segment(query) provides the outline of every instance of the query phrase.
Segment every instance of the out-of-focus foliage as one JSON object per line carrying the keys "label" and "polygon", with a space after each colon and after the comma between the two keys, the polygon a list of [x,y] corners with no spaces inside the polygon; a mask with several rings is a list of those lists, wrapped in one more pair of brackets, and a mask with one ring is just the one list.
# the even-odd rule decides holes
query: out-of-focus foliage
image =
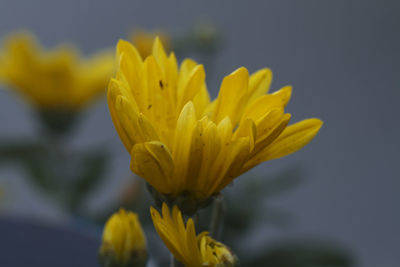
{"label": "out-of-focus foliage", "polygon": [[80,206],[87,195],[94,189],[94,185],[98,184],[104,176],[108,160],[108,154],[107,150],[97,148],[90,150],[80,151],[65,151],[55,143],[39,142],[29,142],[25,140],[9,140],[0,142],[0,164],[4,164],[15,163],[26,171],[27,176],[33,184],[38,186],[40,190],[59,202],[63,207],[74,213],[79,212]]}

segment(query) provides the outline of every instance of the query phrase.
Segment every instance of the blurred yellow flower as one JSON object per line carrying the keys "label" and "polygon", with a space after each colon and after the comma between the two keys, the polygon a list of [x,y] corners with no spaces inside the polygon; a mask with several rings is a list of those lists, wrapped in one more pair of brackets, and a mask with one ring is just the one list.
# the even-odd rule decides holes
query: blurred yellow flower
{"label": "blurred yellow flower", "polygon": [[272,94],[268,93],[272,77],[270,69],[261,69],[250,76],[246,68],[241,67],[223,79],[218,98],[211,102],[206,88],[204,67],[189,59],[184,60],[179,68],[174,53],[166,54],[159,39],[155,39],[152,54],[143,61],[136,48],[128,42],[121,40],[117,46],[117,57],[119,61],[119,69],[115,78],[110,81],[108,95],[109,109],[115,126],[126,148],[131,154],[131,170],[143,178],[159,192],[171,198],[175,198],[184,195],[204,200],[223,189],[236,177],[262,162],[285,156],[298,150],[310,142],[320,129],[322,122],[318,119],[307,119],[287,127],[291,116],[283,111],[291,96],[291,87],[287,86]]}
{"label": "blurred yellow flower", "polygon": [[171,41],[169,36],[164,32],[160,31],[152,32],[141,30],[135,30],[137,31],[133,31],[129,36],[129,39],[135,46],[142,58],[146,58],[147,56],[151,55],[154,41],[154,39],[158,36],[162,42],[164,46],[164,47],[167,51],[170,49]]}
{"label": "blurred yellow flower", "polygon": [[120,209],[120,211],[112,215],[105,224],[100,251],[100,258],[101,262],[115,262],[116,266],[145,266],[147,256],[146,239],[138,218],[137,214]]}
{"label": "blurred yellow flower", "polygon": [[203,232],[196,236],[195,227],[192,219],[190,217],[185,226],[181,212],[175,205],[173,208],[171,214],[167,205],[163,202],[162,209],[162,217],[157,210],[151,207],[151,214],[153,222],[157,232],[167,247],[175,257],[179,261],[188,267],[200,267],[204,266],[217,267],[222,267],[235,266],[238,261],[237,257],[223,244],[209,237],[207,232]]}
{"label": "blurred yellow flower", "polygon": [[105,92],[109,78],[112,76],[114,68],[115,62],[111,52],[105,51],[97,54],[89,59],[82,59],[77,51],[73,48],[69,46],[60,46],[53,50],[47,51],[38,44],[33,36],[27,33],[20,33],[9,36],[5,41],[4,46],[0,54],[0,80],[14,88],[41,110],[51,110],[74,111],[84,107],[97,96]]}

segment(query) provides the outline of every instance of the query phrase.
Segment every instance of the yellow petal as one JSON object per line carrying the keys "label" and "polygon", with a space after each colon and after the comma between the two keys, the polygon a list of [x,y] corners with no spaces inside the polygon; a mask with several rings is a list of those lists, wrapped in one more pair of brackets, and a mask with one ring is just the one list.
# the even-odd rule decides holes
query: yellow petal
{"label": "yellow petal", "polygon": [[185,81],[191,72],[198,64],[197,62],[191,59],[187,58],[183,60],[180,66],[179,75],[179,79],[183,79],[182,80],[181,82],[185,82]]}
{"label": "yellow petal", "polygon": [[[186,262],[191,259],[186,258],[190,255],[189,252],[189,248],[187,240],[188,236],[189,226],[188,224],[186,228],[181,213],[177,206],[174,206],[172,212],[172,223],[171,227],[175,228],[176,236],[176,237],[179,241],[179,246],[183,256],[186,257],[185,262]],[[194,224],[193,227],[194,229]]]}
{"label": "yellow petal", "polygon": [[196,117],[195,110],[194,106],[192,102],[188,102],[183,108],[181,113],[178,119],[175,133],[173,149],[173,154],[174,164],[180,167],[176,167],[174,175],[176,183],[175,192],[181,192],[182,188],[186,185],[186,177],[188,165],[188,161],[191,145],[192,133],[196,125]]}
{"label": "yellow petal", "polygon": [[198,177],[201,169],[201,165],[203,158],[204,143],[203,141],[205,133],[205,124],[206,126],[205,120],[208,118],[204,118],[201,120],[197,121],[196,127],[193,130],[189,157],[188,161],[188,165],[189,165],[187,174],[188,178],[187,185],[188,188],[195,188]]}
{"label": "yellow petal", "polygon": [[287,86],[274,93],[262,96],[255,100],[253,103],[246,107],[246,109],[243,114],[242,120],[248,118],[252,118],[257,124],[259,119],[260,119],[271,110],[275,108],[284,108],[290,99],[291,93],[291,86]]}
{"label": "yellow petal", "polygon": [[249,74],[246,68],[243,67],[238,69],[223,79],[217,101],[213,118],[214,122],[218,123],[222,120],[227,116],[229,116],[231,120],[233,125],[236,125],[242,113],[242,111],[247,100],[247,95],[249,80]]}
{"label": "yellow petal", "polygon": [[285,129],[282,133],[268,148],[265,152],[265,159],[270,160],[282,157],[288,155],[297,151],[303,147],[311,141],[315,136],[317,134],[323,123],[321,120],[315,118],[311,119],[307,119],[291,125]]}
{"label": "yellow petal", "polygon": [[157,210],[152,207],[150,209],[151,214],[154,226],[158,234],[163,241],[167,247],[176,258],[181,261],[183,260],[183,256],[181,248],[179,245],[180,244],[177,238],[177,234],[170,221],[171,221],[170,216],[168,210],[168,214],[164,212],[164,207],[168,209],[164,202],[162,207],[163,211],[163,219],[160,215]]}
{"label": "yellow petal", "polygon": [[[181,99],[185,88],[192,73],[192,72],[197,65],[198,67],[198,65],[194,60],[188,59],[184,59],[180,66],[177,83],[177,88],[174,88],[175,94],[176,99],[174,101],[178,102],[178,101],[183,103],[184,106],[185,104]],[[176,109],[179,115],[180,113],[180,109],[176,108]],[[195,105],[195,106],[197,110],[197,106]]]}
{"label": "yellow petal", "polygon": [[197,65],[191,72],[187,80],[182,86],[182,88],[178,88],[178,103],[177,110],[180,111],[183,106],[189,101],[193,100],[193,99],[203,87],[205,80],[205,73],[203,65]]}
{"label": "yellow petal", "polygon": [[136,143],[142,143],[142,142],[159,140],[157,133],[154,129],[150,122],[142,115],[144,114],[139,114],[135,111],[133,102],[130,101],[125,97],[121,95],[116,95],[115,91],[116,89],[111,86],[108,94],[110,113],[118,133],[123,141],[126,148],[129,152]]}
{"label": "yellow petal", "polygon": [[[110,83],[107,97],[110,114],[113,121],[116,129],[124,145],[128,152],[131,150],[135,142],[131,136],[129,135],[130,133],[124,127],[119,115],[120,115],[116,108],[118,95],[119,91],[118,90],[118,85],[112,81]],[[131,116],[137,116],[137,114],[134,110]]]}
{"label": "yellow petal", "polygon": [[232,136],[232,125],[231,121],[229,117],[227,117],[221,121],[218,125],[217,127],[218,133],[221,139],[221,141],[223,146],[229,146],[230,142],[231,144]]}
{"label": "yellow petal", "polygon": [[249,145],[250,147],[250,137],[243,137],[238,139],[233,142],[232,147],[229,154],[235,155],[234,156],[234,158],[228,171],[224,180],[224,184],[222,184],[222,188],[221,189],[223,188],[235,178],[238,176],[237,173],[241,168],[247,159],[250,152]]}
{"label": "yellow petal", "polygon": [[150,121],[145,118],[142,114],[137,114],[132,107],[133,106],[126,98],[122,96],[118,96],[116,100],[116,112],[122,127],[133,141],[133,144],[140,143],[148,141],[158,141],[159,139],[157,134]]}
{"label": "yellow petal", "polygon": [[159,137],[158,137],[157,133],[153,127],[152,123],[146,118],[144,114],[140,113],[138,117],[138,127],[137,131],[141,134],[142,140],[141,138],[140,142],[151,141],[159,141]]}
{"label": "yellow petal", "polygon": [[268,148],[268,144],[269,146],[284,130],[289,122],[290,118],[290,114],[284,114],[284,115],[279,123],[275,125],[267,135],[256,144],[255,148],[250,155],[249,158],[242,168],[239,174],[239,175],[247,171],[262,162],[266,161],[265,156],[265,152]]}
{"label": "yellow petal", "polygon": [[[276,110],[272,112],[265,118],[270,118],[271,120],[264,125],[265,129],[264,130],[264,134],[258,137],[256,142],[255,149],[251,152],[252,156],[253,156],[259,152],[264,149],[274,141],[284,130],[287,126],[290,120],[291,116],[290,114],[278,114],[279,110]],[[277,116],[275,117],[274,113],[277,113]]]}
{"label": "yellow petal", "polygon": [[142,99],[143,103],[142,108],[142,112],[147,115],[150,119],[154,121],[156,116],[155,112],[163,108],[165,101],[161,104],[160,108],[156,110],[152,106],[157,107],[157,101],[160,97],[156,97],[161,93],[160,84],[160,80],[162,80],[162,76],[160,68],[156,60],[153,56],[148,56],[144,62],[143,75],[145,78],[142,86],[141,87],[142,91],[141,94],[143,95]]}
{"label": "yellow petal", "polygon": [[281,121],[284,114],[284,109],[282,108],[274,108],[268,112],[261,118],[259,119],[257,125],[256,123],[257,131],[257,142],[260,142],[260,140],[264,139],[275,126]]}
{"label": "yellow petal", "polygon": [[254,73],[250,76],[249,85],[249,98],[248,102],[250,103],[255,99],[267,93],[269,90],[272,80],[272,72],[269,68],[264,68]]}
{"label": "yellow petal", "polygon": [[322,121],[318,119],[309,119],[297,123],[290,126],[286,128],[272,144],[268,146],[264,149],[253,155],[243,167],[242,169],[242,173],[257,165],[262,162],[274,159],[288,155],[295,152],[303,147],[310,142],[317,133],[322,125]]}
{"label": "yellow petal", "polygon": [[210,102],[210,97],[206,86],[204,81],[204,85],[202,86],[200,90],[194,98],[193,97],[193,102],[196,108],[196,112],[197,118],[201,118],[202,116],[206,115],[205,112],[206,108],[209,106]]}
{"label": "yellow petal", "polygon": [[235,132],[234,135],[234,139],[237,139],[241,137],[249,137],[250,145],[250,150],[251,152],[254,148],[256,140],[257,133],[257,129],[255,124],[253,120],[249,118],[244,121],[244,122],[240,124],[238,128]]}
{"label": "yellow petal", "polygon": [[166,146],[162,143],[157,141],[153,141],[134,145],[131,154],[132,161],[130,166],[132,171],[144,179],[152,186],[158,191],[162,193],[168,193],[170,188],[172,176],[173,171],[174,167],[173,161],[170,153]]}
{"label": "yellow petal", "polygon": [[203,120],[205,124],[202,138],[203,145],[202,152],[202,158],[200,170],[196,182],[195,190],[202,193],[204,195],[201,197],[207,196],[207,193],[209,181],[213,180],[214,174],[212,170],[212,167],[221,151],[222,146],[221,141],[217,127],[212,121],[207,120]]}
{"label": "yellow petal", "polygon": [[[140,93],[140,89],[138,88],[140,77],[140,75],[143,63],[141,58],[139,54],[134,46],[128,42],[123,40],[119,40],[117,47],[117,55],[119,63],[119,70],[125,78],[129,84],[132,91],[135,95]],[[138,101],[141,98],[137,98]]]}
{"label": "yellow petal", "polygon": [[193,133],[194,141],[192,144],[191,161],[191,169],[189,169],[188,178],[190,185],[200,198],[207,196],[208,186],[209,182],[213,180],[214,175],[211,169],[217,158],[220,153],[227,149],[226,147],[230,145],[232,133],[232,126],[229,117],[220,122],[218,127],[205,116],[199,121],[195,130]]}
{"label": "yellow petal", "polygon": [[161,66],[162,66],[163,70],[166,67],[168,58],[164,48],[161,42],[159,37],[156,37],[156,38],[153,45],[153,51],[152,53],[153,55]]}
{"label": "yellow petal", "polygon": [[292,86],[286,86],[277,91],[272,94],[270,94],[278,99],[280,99],[281,103],[285,108],[291,98],[292,92]]}
{"label": "yellow petal", "polygon": [[190,217],[187,223],[187,238],[186,242],[188,250],[188,254],[186,254],[190,257],[188,258],[187,262],[202,264],[200,252],[198,247],[196,235],[195,228],[193,220]]}
{"label": "yellow petal", "polygon": [[290,114],[283,114],[277,123],[273,124],[267,134],[265,134],[262,138],[257,141],[255,148],[250,155],[249,158],[242,168],[240,174],[245,172],[262,162],[266,161],[265,156],[266,151],[268,150],[271,143],[278,138],[278,137],[285,129],[290,120],[291,116]]}
{"label": "yellow petal", "polygon": [[172,52],[171,52],[167,62],[167,66],[165,72],[166,80],[165,89],[167,90],[168,94],[168,100],[171,104],[172,106],[176,106],[177,97],[176,88],[176,87],[178,83],[178,71],[177,60],[174,53]]}
{"label": "yellow petal", "polygon": [[146,58],[144,65],[144,70],[145,82],[143,86],[143,90],[142,94],[145,95],[145,106],[143,113],[154,123],[158,125],[160,132],[170,127],[176,123],[175,107],[173,102],[168,100],[171,96],[170,91],[167,85],[166,79],[157,61],[152,55]]}
{"label": "yellow petal", "polygon": [[225,155],[219,155],[225,159],[218,158],[215,163],[213,167],[213,173],[217,173],[217,177],[213,181],[213,185],[209,187],[210,189],[209,193],[212,194],[218,192],[228,185],[236,177],[238,172],[242,167],[246,160],[249,154],[250,150],[250,139],[247,135],[247,137],[242,137],[233,141],[229,147],[229,149]]}
{"label": "yellow petal", "polygon": [[139,110],[137,104],[136,99],[132,93],[132,91],[129,86],[128,82],[125,79],[123,75],[119,80],[112,78],[110,81],[108,87],[108,96],[115,100],[118,95],[121,95],[125,97],[126,97],[129,102],[132,103],[132,107],[136,112]]}
{"label": "yellow petal", "polygon": [[211,118],[212,118],[214,113],[215,113],[215,110],[217,105],[218,99],[214,99],[213,101],[206,106],[203,113],[202,114],[203,116],[207,116]]}
{"label": "yellow petal", "polygon": [[137,50],[130,42],[123,40],[119,40],[118,44],[117,45],[117,53],[118,59],[124,53],[128,60],[129,61],[133,64],[132,65],[140,67],[141,66],[143,62],[141,57]]}

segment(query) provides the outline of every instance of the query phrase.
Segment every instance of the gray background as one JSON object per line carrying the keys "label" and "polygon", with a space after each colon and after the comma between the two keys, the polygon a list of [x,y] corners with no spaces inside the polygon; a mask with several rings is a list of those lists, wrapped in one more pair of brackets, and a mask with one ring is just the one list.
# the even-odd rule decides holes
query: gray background
{"label": "gray background", "polygon": [[[225,37],[225,47],[216,60],[215,77],[209,84],[210,89],[218,86],[221,78],[240,66],[247,66],[251,72],[266,66],[274,71],[273,90],[289,83],[294,86],[294,93],[289,108],[294,121],[309,117],[320,117],[326,122],[316,140],[300,152],[287,158],[263,164],[254,171],[271,173],[300,162],[307,165],[308,180],[297,189],[277,199],[275,205],[289,209],[298,218],[295,226],[284,232],[275,233],[271,238],[290,236],[307,236],[327,238],[347,247],[354,253],[360,266],[399,266],[400,259],[399,170],[399,139],[400,130],[398,117],[400,41],[400,4],[396,1],[309,0],[243,1],[177,1],[138,1],[76,0],[64,1],[0,0],[0,36],[16,29],[25,28],[34,31],[45,45],[51,46],[63,41],[74,41],[86,54],[101,48],[114,46],[118,38],[124,37],[133,27],[162,28],[174,32],[183,31],[197,19],[207,18],[219,25]],[[110,120],[105,102],[100,102],[87,112],[87,116],[70,145],[77,147],[89,147],[101,143],[111,143],[115,151],[114,161],[109,174],[110,179],[99,188],[88,209],[95,209],[113,200],[129,173],[129,157],[122,146]],[[67,217],[26,183],[21,172],[12,165],[0,170],[0,181],[6,196],[1,205],[3,213],[62,222]],[[0,93],[0,137],[15,136],[35,137],[36,131],[27,106],[5,91]]]}

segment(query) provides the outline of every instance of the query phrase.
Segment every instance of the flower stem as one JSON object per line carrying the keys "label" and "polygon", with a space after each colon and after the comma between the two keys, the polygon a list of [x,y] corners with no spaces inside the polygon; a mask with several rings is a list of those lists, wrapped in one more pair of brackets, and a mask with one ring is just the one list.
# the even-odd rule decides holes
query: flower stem
{"label": "flower stem", "polygon": [[225,212],[225,208],[223,195],[222,194],[218,194],[214,199],[213,208],[211,216],[210,227],[209,225],[210,234],[213,238],[218,239],[221,231],[221,228]]}
{"label": "flower stem", "polygon": [[177,260],[171,252],[170,256],[171,254],[170,261],[170,267],[183,267],[183,264],[182,264],[178,261]]}

